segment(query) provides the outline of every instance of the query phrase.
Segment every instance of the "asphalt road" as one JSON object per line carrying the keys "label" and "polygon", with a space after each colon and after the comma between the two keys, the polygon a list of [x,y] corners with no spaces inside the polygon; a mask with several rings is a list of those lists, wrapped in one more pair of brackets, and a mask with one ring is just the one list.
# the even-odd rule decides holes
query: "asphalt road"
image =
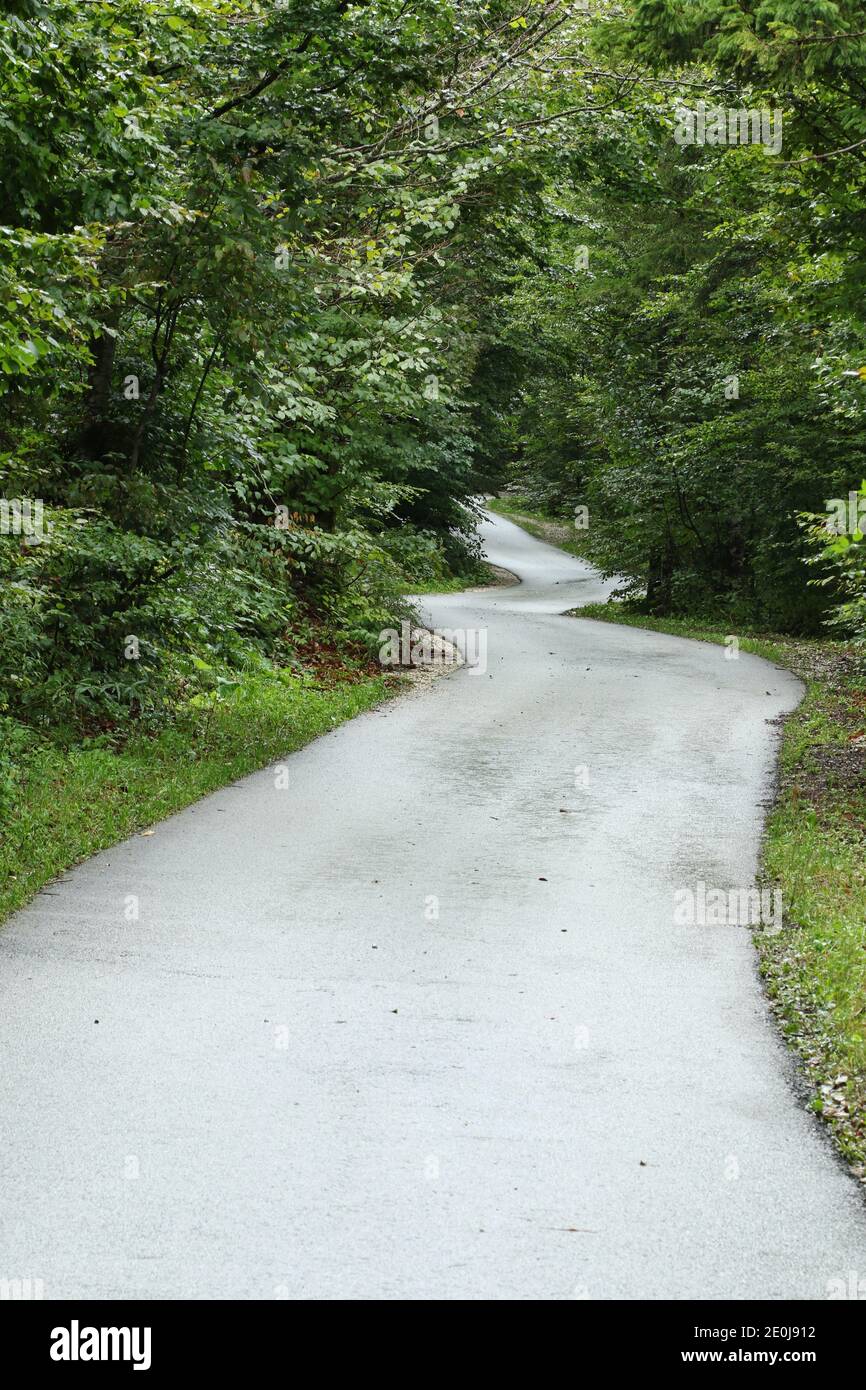
{"label": "asphalt road", "polygon": [[866,1273],[866,1221],[860,1195],[797,1094],[760,991],[748,927],[678,924],[673,907],[677,891],[750,885],[773,771],[773,719],[799,699],[795,679],[756,658],[682,640],[557,615],[605,591],[591,570],[499,520],[485,528],[489,557],[523,577],[522,586],[424,600],[438,627],[486,629],[486,669],[464,669],[340,728],[289,758],[287,787],[266,769],[72,871],[0,932],[0,1277],[41,1279],[47,1297],[608,1298],[826,1297],[827,1280]]}

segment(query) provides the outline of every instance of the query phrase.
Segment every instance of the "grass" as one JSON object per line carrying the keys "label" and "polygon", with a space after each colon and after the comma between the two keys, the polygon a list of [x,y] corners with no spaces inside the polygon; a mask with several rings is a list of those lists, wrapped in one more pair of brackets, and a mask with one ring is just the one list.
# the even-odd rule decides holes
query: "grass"
{"label": "grass", "polygon": [[[170,724],[158,732],[84,738],[46,737],[31,747],[15,771],[14,791],[0,817],[0,924],[49,882],[78,862],[171,815],[213,791],[280,758],[404,688],[405,680],[395,673],[381,674],[342,661],[334,652],[311,651],[308,671],[276,670],[239,678],[239,687],[218,699],[201,695],[178,708]],[[472,573],[406,587],[406,593],[454,592],[473,586],[500,582],[492,568],[481,561]]]}
{"label": "grass", "polygon": [[152,737],[133,735],[118,749],[97,738],[64,749],[48,741],[29,753],[0,837],[0,921],[31,898],[46,883],[77,862],[178,811],[208,793],[278,759],[395,693],[403,685],[397,677],[359,673],[324,687],[311,683],[310,678],[284,672],[277,676],[257,676],[247,679],[238,690],[213,703],[210,698],[184,706],[173,724]]}
{"label": "grass", "polygon": [[434,579],[407,584],[403,590],[407,596],[459,592],[469,588],[498,584],[496,573],[490,565],[483,561],[478,564],[473,573]]}
{"label": "grass", "polygon": [[[298,749],[304,744],[394,694],[404,686],[403,678],[340,664],[331,653],[330,663],[306,672],[276,671],[244,677],[237,689],[217,700],[205,695],[187,702],[176,712],[171,724],[155,734],[136,732],[120,737],[101,736],[74,740],[46,737],[30,748],[16,771],[14,789],[3,812],[0,839],[0,924],[47,883],[78,862],[175,813],[209,793]],[[408,593],[454,592],[473,586],[499,582],[493,570],[482,561],[471,574],[406,587]]]}
{"label": "grass", "polygon": [[[802,703],[781,725],[779,794],[767,821],[762,854],[763,875],[781,888],[786,928],[777,935],[755,934],[766,990],[784,1036],[801,1058],[811,1090],[813,1108],[827,1120],[841,1152],[859,1178],[866,1182],[866,825],[866,672],[862,652],[836,641],[796,639],[778,633],[738,632],[740,648],[792,670],[807,686]],[[605,603],[576,610],[575,616],[625,624],[693,639],[723,644],[730,630],[699,619],[663,619],[644,616],[623,604]]]}

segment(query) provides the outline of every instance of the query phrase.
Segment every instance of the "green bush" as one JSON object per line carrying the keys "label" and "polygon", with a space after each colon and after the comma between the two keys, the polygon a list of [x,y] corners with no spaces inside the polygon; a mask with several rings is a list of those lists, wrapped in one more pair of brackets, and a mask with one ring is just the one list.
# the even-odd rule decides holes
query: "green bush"
{"label": "green bush", "polygon": [[866,479],[858,491],[845,500],[848,513],[847,530],[838,524],[839,519],[831,515],[805,515],[803,521],[814,552],[811,561],[825,572],[811,582],[818,587],[831,588],[844,596],[844,602],[834,605],[827,624],[862,645],[866,645],[866,536],[862,527],[866,512]]}

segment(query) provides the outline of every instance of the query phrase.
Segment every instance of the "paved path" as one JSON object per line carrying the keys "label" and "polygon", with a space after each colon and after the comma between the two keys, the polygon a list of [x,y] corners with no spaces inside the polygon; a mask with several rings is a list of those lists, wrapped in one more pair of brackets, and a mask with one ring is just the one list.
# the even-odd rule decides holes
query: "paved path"
{"label": "paved path", "polygon": [[[522,576],[523,586],[425,600],[438,626],[487,628],[487,671],[457,673],[337,730],[291,757],[288,789],[266,769],[76,869],[0,932],[0,1278],[42,1278],[46,1297],[675,1298],[825,1296],[827,1279],[866,1274],[866,1221],[858,1192],[791,1088],[791,1068],[767,1018],[748,929],[674,924],[675,890],[750,884],[774,759],[771,720],[799,698],[794,679],[755,658],[673,638],[556,615],[605,591],[590,570],[501,520],[485,527],[489,556]],[[128,894],[140,898],[140,920],[124,920]]]}

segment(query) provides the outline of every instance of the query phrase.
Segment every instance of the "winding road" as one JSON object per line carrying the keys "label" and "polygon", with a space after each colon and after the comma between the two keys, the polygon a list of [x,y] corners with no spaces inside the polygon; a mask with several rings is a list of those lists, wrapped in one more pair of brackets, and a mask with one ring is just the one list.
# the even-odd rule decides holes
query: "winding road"
{"label": "winding road", "polygon": [[866,1275],[866,1217],[861,1197],[808,1112],[762,997],[749,928],[676,924],[673,894],[701,883],[725,889],[752,884],[774,762],[774,719],[800,698],[795,678],[748,654],[729,661],[721,648],[560,615],[608,589],[586,565],[491,517],[483,528],[488,557],[521,576],[521,585],[423,599],[436,627],[486,632],[486,669],[463,669],[343,726],[288,758],[287,787],[267,768],[70,872],[0,930],[0,1278],[42,1279],[45,1297],[466,1299],[826,1298],[827,1280]]}

